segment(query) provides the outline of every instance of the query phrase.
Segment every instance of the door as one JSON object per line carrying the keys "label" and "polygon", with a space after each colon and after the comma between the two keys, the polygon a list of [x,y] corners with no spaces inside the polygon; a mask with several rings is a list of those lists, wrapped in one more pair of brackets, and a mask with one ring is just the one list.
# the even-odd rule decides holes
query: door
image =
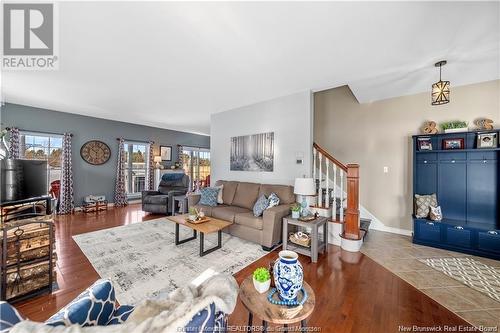
{"label": "door", "polygon": [[439,178],[438,189],[438,203],[441,207],[444,219],[466,220],[466,208],[467,190],[465,181],[459,181],[466,179],[467,171],[467,163],[462,160],[452,160],[448,161],[440,161],[439,164],[438,180]]}
{"label": "door", "polygon": [[497,183],[498,169],[497,161],[485,159],[483,160],[470,160],[468,164],[467,173],[467,220],[473,222],[488,224],[495,228],[498,215],[497,210],[498,199]]}

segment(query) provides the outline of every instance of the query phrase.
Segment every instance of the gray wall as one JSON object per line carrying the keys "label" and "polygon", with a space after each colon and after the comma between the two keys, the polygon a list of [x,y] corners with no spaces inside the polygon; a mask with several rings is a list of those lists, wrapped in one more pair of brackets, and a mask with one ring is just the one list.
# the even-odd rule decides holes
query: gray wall
{"label": "gray wall", "polygon": [[[1,123],[2,129],[6,127],[16,127],[23,131],[61,133],[68,132],[73,133],[72,148],[74,183],[74,199],[77,206],[81,205],[84,196],[91,194],[104,194],[111,203],[114,199],[115,174],[117,163],[118,137],[133,141],[155,141],[154,154],[159,156],[159,145],[167,145],[172,146],[172,163],[177,161],[177,144],[181,145],[210,148],[210,137],[182,132],[151,127],[78,115],[39,108],[7,103],[1,109]],[[112,154],[110,160],[101,166],[94,166],[87,163],[80,158],[80,148],[86,142],[94,139],[103,141],[110,146]]]}

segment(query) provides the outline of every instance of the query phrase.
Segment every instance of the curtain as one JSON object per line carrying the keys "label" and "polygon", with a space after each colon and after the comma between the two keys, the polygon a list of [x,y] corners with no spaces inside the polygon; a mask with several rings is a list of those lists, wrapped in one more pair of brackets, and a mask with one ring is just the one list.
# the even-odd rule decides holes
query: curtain
{"label": "curtain", "polygon": [[118,158],[116,176],[115,192],[114,203],[115,206],[124,206],[128,205],[125,187],[125,168],[126,158],[124,148],[124,139],[120,137],[119,141]]}
{"label": "curtain", "polygon": [[154,155],[153,146],[154,142],[150,140],[149,145],[149,151],[147,164],[146,181],[146,190],[156,190],[153,188],[154,184]]}
{"label": "curtain", "polygon": [[14,159],[19,159],[20,157],[20,136],[19,129],[17,128],[11,128],[10,130],[9,151],[9,158]]}
{"label": "curtain", "polygon": [[69,214],[74,212],[73,182],[72,165],[71,133],[65,133],[63,136],[62,148],[61,175],[60,186],[59,209],[59,214]]}

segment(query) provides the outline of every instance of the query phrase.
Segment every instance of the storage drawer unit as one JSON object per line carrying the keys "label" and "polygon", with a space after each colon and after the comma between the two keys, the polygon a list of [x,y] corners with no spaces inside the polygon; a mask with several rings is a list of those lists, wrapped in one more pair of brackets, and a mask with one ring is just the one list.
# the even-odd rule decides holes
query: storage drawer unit
{"label": "storage drawer unit", "polygon": [[478,248],[479,250],[488,252],[499,255],[500,257],[500,233],[497,231],[482,231],[478,233]]}
{"label": "storage drawer unit", "polygon": [[440,242],[441,238],[440,223],[418,219],[419,220],[415,220],[415,232],[418,238],[423,241]]}
{"label": "storage drawer unit", "polygon": [[446,226],[446,244],[453,246],[469,248],[472,248],[472,234],[471,230],[466,229],[462,226]]}

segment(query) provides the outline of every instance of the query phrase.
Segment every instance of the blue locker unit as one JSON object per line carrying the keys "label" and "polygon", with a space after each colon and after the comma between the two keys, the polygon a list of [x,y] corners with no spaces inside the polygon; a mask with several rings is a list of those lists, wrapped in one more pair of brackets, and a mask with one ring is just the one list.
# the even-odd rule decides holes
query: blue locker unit
{"label": "blue locker unit", "polygon": [[[493,258],[500,259],[500,244],[499,197],[498,189],[500,168],[498,162],[500,151],[499,147],[479,148],[475,145],[478,132],[463,132],[450,134],[422,135],[413,137],[413,193],[422,195],[436,193],[438,201],[443,213],[443,220],[438,222],[425,219],[413,218],[414,224],[413,242],[419,244]],[[463,149],[449,150],[443,149],[443,139],[463,139],[464,145]],[[432,150],[418,151],[418,140],[421,136],[431,138]],[[489,132],[495,132],[500,140],[498,129]]]}

